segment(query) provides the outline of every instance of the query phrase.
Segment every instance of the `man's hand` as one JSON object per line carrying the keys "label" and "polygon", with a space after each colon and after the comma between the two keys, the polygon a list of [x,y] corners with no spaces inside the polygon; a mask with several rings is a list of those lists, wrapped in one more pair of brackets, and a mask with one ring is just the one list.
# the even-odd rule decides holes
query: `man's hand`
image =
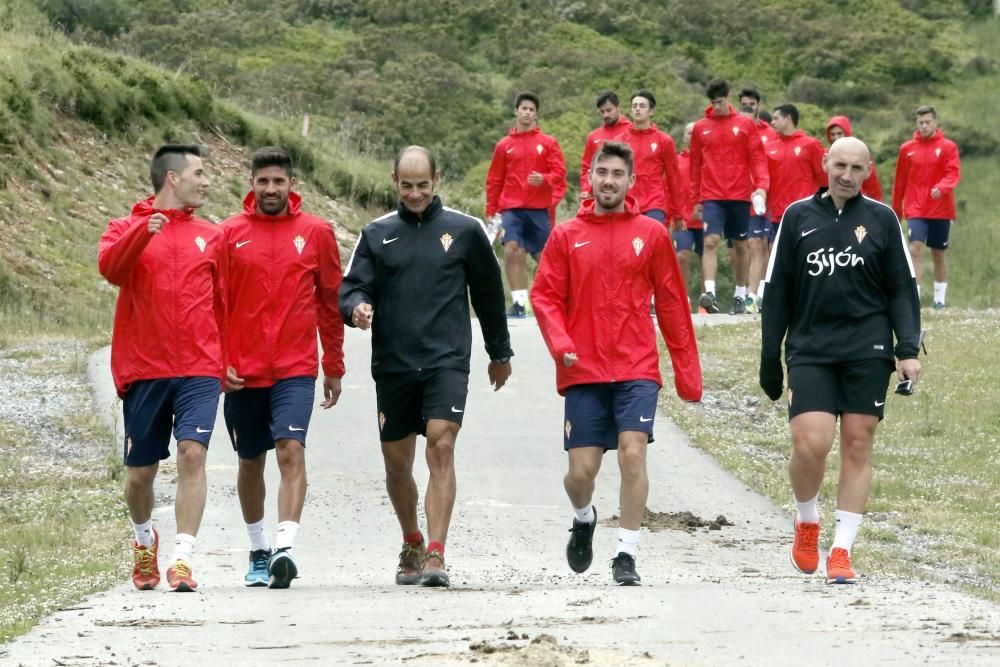
{"label": "man's hand", "polygon": [[337,404],[341,391],[341,378],[325,376],[323,382],[324,400],[321,404],[322,409],[328,409]]}
{"label": "man's hand", "polygon": [[931,189],[930,194],[932,198],[936,200],[941,198],[942,197],[942,193],[940,189],[936,187],[935,187]]}
{"label": "man's hand", "polygon": [[231,393],[243,389],[246,381],[242,378],[238,377],[236,369],[229,365],[226,370],[226,374],[223,386],[223,393]]}
{"label": "man's hand", "polygon": [[147,228],[150,234],[157,234],[161,232],[165,223],[169,221],[166,215],[157,211],[148,219]]}
{"label": "man's hand", "polygon": [[781,397],[783,390],[783,371],[781,363],[779,359],[772,360],[762,360],[759,372],[759,383],[766,394],[772,401],[776,401]]}
{"label": "man's hand", "polygon": [[571,367],[577,363],[578,359],[576,353],[565,353],[563,356],[563,364],[567,367]]}
{"label": "man's hand", "polygon": [[896,361],[896,373],[899,381],[903,381],[908,380],[912,381],[914,387],[916,386],[922,370],[921,364],[917,358]]}
{"label": "man's hand", "polygon": [[358,328],[362,330],[367,330],[371,327],[373,319],[373,305],[366,303],[362,303],[356,306],[352,314],[352,323]]}
{"label": "man's hand", "polygon": [[509,378],[512,372],[512,368],[510,362],[502,363],[491,361],[488,366],[487,370],[491,385],[494,386],[494,391],[501,389]]}
{"label": "man's hand", "polygon": [[692,210],[692,220],[702,220],[702,215],[703,205],[700,203],[695,204]]}
{"label": "man's hand", "polygon": [[544,182],[544,177],[542,173],[535,171],[531,171],[527,179],[528,183],[533,186],[541,186]]}

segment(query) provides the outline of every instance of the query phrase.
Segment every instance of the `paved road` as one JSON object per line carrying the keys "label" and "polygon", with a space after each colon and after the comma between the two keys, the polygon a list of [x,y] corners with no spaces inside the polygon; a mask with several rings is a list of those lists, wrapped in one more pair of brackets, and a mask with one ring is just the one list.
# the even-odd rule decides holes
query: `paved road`
{"label": "paved road", "polygon": [[[763,664],[774,665],[915,664],[1000,665],[1000,608],[940,586],[900,579],[864,579],[856,586],[831,587],[793,572],[786,557],[789,518],[720,469],[660,415],[650,457],[651,511],[690,512],[710,519],[722,514],[736,525],[719,530],[644,532],[638,559],[642,588],[614,588],[607,565],[616,535],[612,527],[597,528],[595,564],[585,576],[571,574],[562,556],[571,514],[560,484],[565,462],[561,447],[562,406],[554,390],[553,369],[532,319],[513,323],[514,375],[502,392],[492,393],[485,375],[486,358],[477,339],[466,422],[458,447],[458,499],[448,552],[453,589],[436,591],[392,584],[400,536],[385,494],[378,447],[367,335],[350,329],[346,338],[348,370],[340,406],[315,413],[308,450],[309,496],[296,550],[302,574],[290,590],[244,589],[241,583],[248,549],[235,495],[235,457],[218,425],[209,455],[209,498],[194,568],[201,587],[196,595],[133,591],[126,583],[44,620],[34,631],[0,649],[0,663],[32,665],[402,664],[557,665]],[[603,518],[617,509],[616,464],[609,458],[599,479],[596,504]],[[111,414],[106,349],[91,360],[100,412]],[[156,519],[168,541],[174,533],[169,483],[162,485]],[[272,464],[268,522],[273,535],[275,482]]]}

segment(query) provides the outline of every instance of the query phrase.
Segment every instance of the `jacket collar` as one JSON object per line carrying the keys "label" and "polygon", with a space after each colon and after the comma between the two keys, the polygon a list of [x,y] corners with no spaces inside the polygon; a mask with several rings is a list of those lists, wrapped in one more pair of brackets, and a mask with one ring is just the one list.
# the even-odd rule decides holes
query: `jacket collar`
{"label": "jacket collar", "polygon": [[924,138],[919,131],[915,131],[913,136],[915,140],[920,141],[927,142],[931,142],[936,141],[944,137],[943,132],[940,128],[937,128],[932,136],[928,138]]}
{"label": "jacket collar", "polygon": [[139,202],[133,205],[131,213],[137,216],[150,216],[155,213],[159,212],[164,214],[172,221],[189,221],[193,219],[193,209],[185,209],[181,210],[169,209],[155,209],[153,205],[156,196],[151,196],[146,199]]}
{"label": "jacket collar", "polygon": [[435,217],[442,210],[443,205],[438,195],[434,195],[432,201],[424,211],[419,215],[412,212],[400,201],[397,207],[397,215],[404,221],[410,224],[414,224],[427,221]]}
{"label": "jacket collar", "polygon": [[594,212],[596,202],[593,198],[584,200],[581,204],[576,217],[587,222],[602,224],[627,221],[632,219],[640,214],[636,200],[630,195],[626,195],[625,202],[625,210],[621,212],[599,215]]}

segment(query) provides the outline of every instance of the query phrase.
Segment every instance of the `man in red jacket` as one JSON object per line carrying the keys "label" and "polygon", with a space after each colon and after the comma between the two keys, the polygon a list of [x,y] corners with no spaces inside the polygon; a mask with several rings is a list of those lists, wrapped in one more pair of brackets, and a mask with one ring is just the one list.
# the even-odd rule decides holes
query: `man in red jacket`
{"label": "man in red jacket", "polygon": [[[845,116],[833,116],[828,121],[826,128],[826,137],[830,146],[838,139],[845,136],[853,136],[850,120]],[[863,183],[861,191],[862,194],[878,201],[882,201],[883,194],[873,159],[871,167],[871,172],[867,179]]]}
{"label": "man in red jacket", "polygon": [[[251,161],[250,191],[244,199],[244,211],[222,222],[229,254],[229,354],[225,384],[226,396],[224,408],[227,429],[239,459],[237,489],[250,543],[249,567],[243,583],[248,586],[288,587],[299,571],[292,553],[306,494],[305,443],[313,405],[318,370],[316,336],[318,328],[322,351],[324,410],[338,403],[344,371],[343,352],[344,328],[337,306],[342,275],[336,240],[330,223],[300,211],[301,197],[292,190],[295,184],[291,157],[281,148],[267,147],[254,152]],[[265,467],[267,452],[274,449],[280,473],[277,533],[273,552],[264,531]]]}
{"label": "man in red jacket", "polygon": [[755,196],[763,204],[769,186],[765,153],[754,121],[737,113],[729,102],[729,85],[723,78],[710,81],[705,91],[711,103],[705,110],[705,117],[696,122],[691,145],[691,181],[692,199],[695,203],[693,215],[705,223],[705,251],[702,257],[703,277],[706,289],[699,299],[699,305],[710,313],[719,313],[715,290],[715,280],[717,269],[717,249],[723,235],[733,241],[736,261],[733,269],[735,289],[731,314],[746,313],[745,299],[747,292],[749,257],[748,248],[750,202]]}
{"label": "man in red jacket", "polygon": [[597,519],[591,496],[605,451],[617,450],[621,477],[621,518],[616,556],[611,563],[615,583],[635,586],[641,580],[634,566],[642,516],[648,494],[646,453],[652,434],[661,379],[655,329],[650,326],[648,311],[651,297],[655,297],[656,318],[671,356],[677,393],[683,400],[699,401],[703,392],[700,364],[684,285],[666,227],[639,213],[635,200],[625,195],[635,180],[630,147],[620,142],[605,142],[595,156],[590,177],[594,198],[583,203],[576,217],[556,227],[546,248],[532,291],[532,302],[544,340],[556,364],[557,391],[565,397],[564,448],[568,451],[569,469],[563,482],[575,512],[566,557],[574,572],[587,571],[592,561],[592,539]]}
{"label": "man in red jacket", "polygon": [[622,136],[622,140],[629,145],[633,153],[635,181],[630,194],[636,201],[641,213],[665,224],[681,219],[682,200],[688,198],[681,192],[674,140],[651,121],[657,104],[653,93],[647,90],[640,90],[633,95],[631,101],[632,126]]}
{"label": "man in red jacket", "polygon": [[154,482],[160,461],[169,457],[171,430],[177,443],[176,537],[167,576],[170,590],[189,593],[198,587],[192,575],[193,552],[206,500],[205,460],[217,410],[225,353],[225,286],[228,267],[223,232],[215,225],[194,217],[191,212],[203,205],[208,184],[198,146],[166,145],[156,151],[149,170],[155,195],[135,205],[130,216],[111,221],[100,240],[98,263],[101,274],[119,289],[112,340],[111,370],[119,396],[123,399],[124,428],[125,497],[135,532],[132,583],[140,590],[153,590],[161,580],[158,564],[159,535],[153,526]]}
{"label": "man in red jacket", "polygon": [[676,222],[671,234],[681,272],[686,284],[685,293],[693,280],[692,254],[696,254],[700,258],[703,252],[704,229],[701,221],[692,218],[692,206],[689,198],[690,186],[690,142],[695,122],[690,122],[685,127],[682,142],[682,149],[678,154],[677,159],[682,208],[680,220]]}
{"label": "man in red jacket", "polygon": [[594,155],[602,143],[609,140],[619,140],[631,125],[630,121],[620,114],[620,101],[616,93],[612,91],[602,92],[597,98],[596,105],[602,120],[602,125],[591,132],[586,139],[582,156],[580,175],[580,200],[591,198],[589,179],[590,166]]}
{"label": "man in red jacket", "polygon": [[[759,311],[759,295],[761,291],[769,253],[769,234],[771,230],[770,220],[766,210],[761,215],[752,209],[750,213],[748,242],[749,260],[747,294],[745,301],[747,313],[755,313]],[[779,138],[770,123],[770,118],[762,118],[761,113],[768,115],[766,111],[760,108],[761,96],[755,88],[745,88],[740,93],[740,113],[749,116],[754,122],[766,151],[769,143]],[[732,247],[730,243],[730,263],[734,266]]]}
{"label": "man in red jacket", "polygon": [[955,217],[954,190],[960,179],[960,160],[957,145],[945,137],[938,127],[936,112],[932,106],[922,106],[916,110],[917,129],[912,140],[905,142],[899,151],[892,194],[892,207],[901,220],[905,215],[909,231],[909,245],[919,287],[922,254],[924,245],[930,246],[934,270],[933,308],[945,308],[948,271],[945,256],[949,241],[950,226]]}
{"label": "man in red jacket", "polygon": [[486,180],[486,217],[501,216],[503,230],[504,262],[513,303],[506,315],[513,318],[525,318],[528,293],[527,253],[535,255],[543,250],[554,221],[555,210],[566,189],[566,171],[561,147],[555,138],[542,132],[536,123],[541,100],[534,93],[523,92],[517,95],[514,107],[516,122],[510,133],[496,144]]}

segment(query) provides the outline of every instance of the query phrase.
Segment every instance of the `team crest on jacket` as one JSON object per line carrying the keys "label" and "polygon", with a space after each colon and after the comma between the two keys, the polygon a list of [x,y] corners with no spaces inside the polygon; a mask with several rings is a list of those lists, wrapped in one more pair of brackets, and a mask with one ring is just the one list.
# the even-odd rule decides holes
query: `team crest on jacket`
{"label": "team crest on jacket", "polygon": [[293,239],[293,243],[299,255],[301,255],[305,246],[306,242],[304,238],[300,235],[298,235]]}
{"label": "team crest on jacket", "polygon": [[939,147],[935,149],[935,155],[936,157],[940,157],[941,152],[941,148]]}
{"label": "team crest on jacket", "polygon": [[205,240],[200,236],[199,236],[194,239],[196,245],[203,254],[207,245]]}
{"label": "team crest on jacket", "polygon": [[639,237],[635,237],[632,242],[632,245],[636,255],[638,257],[644,247],[644,241]]}
{"label": "team crest on jacket", "polygon": [[855,228],[854,232],[859,244],[860,244],[867,235],[867,231],[865,227],[860,225]]}
{"label": "team crest on jacket", "polygon": [[539,155],[540,155],[544,152],[544,148],[542,144],[537,144],[536,146],[536,150]]}
{"label": "team crest on jacket", "polygon": [[735,137],[736,136],[739,134],[739,128],[733,125],[732,130],[733,133]]}
{"label": "team crest on jacket", "polygon": [[650,144],[651,152],[655,153],[657,149],[658,145],[655,141]]}
{"label": "team crest on jacket", "polygon": [[446,232],[440,238],[441,243],[445,251],[447,253],[452,244],[454,239],[450,234]]}
{"label": "team crest on jacket", "polygon": [[567,440],[568,439],[569,439],[571,435],[572,425],[571,421],[567,420],[566,420],[564,428]]}
{"label": "team crest on jacket", "polygon": [[796,146],[797,147],[794,147],[794,154],[797,158],[801,152],[801,148],[800,146]]}

